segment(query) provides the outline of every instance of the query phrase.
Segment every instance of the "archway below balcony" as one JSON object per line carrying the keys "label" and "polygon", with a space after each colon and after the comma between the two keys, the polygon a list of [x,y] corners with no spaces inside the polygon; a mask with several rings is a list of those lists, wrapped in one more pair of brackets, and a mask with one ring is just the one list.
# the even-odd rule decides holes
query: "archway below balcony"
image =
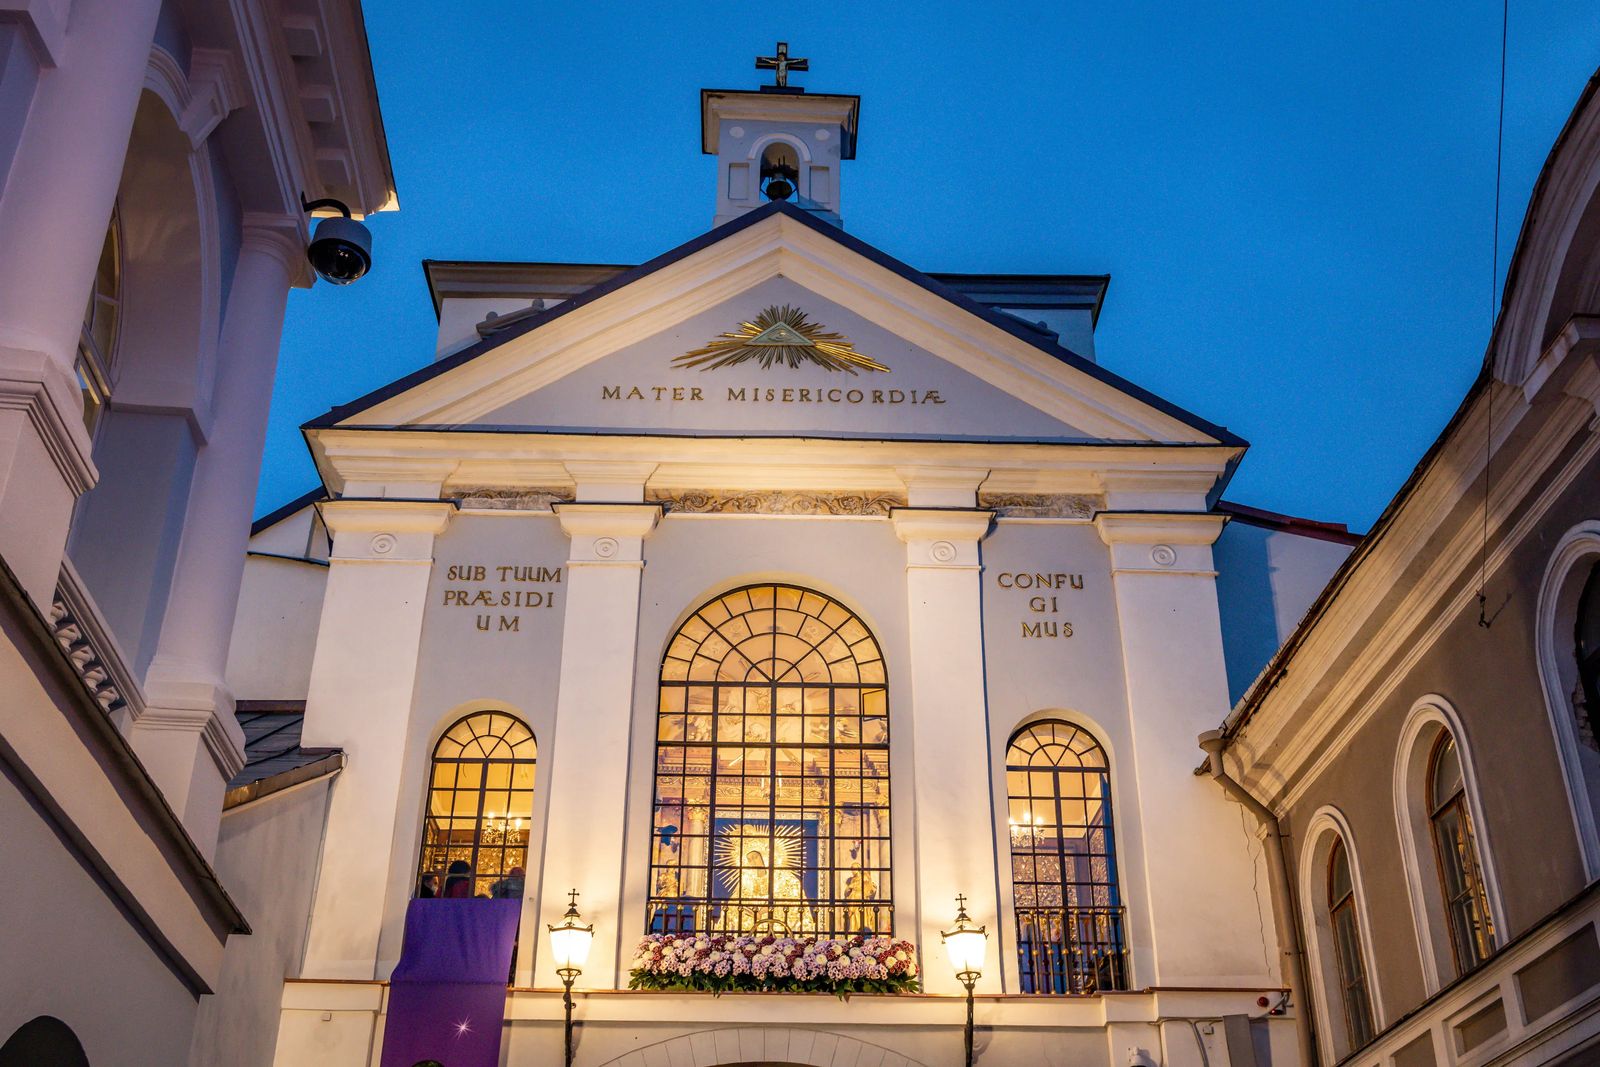
{"label": "archway below balcony", "polygon": [[743,1027],[702,1031],[677,1037],[635,1050],[605,1063],[601,1067],[630,1067],[642,1063],[665,1062],[704,1067],[853,1067],[864,1060],[886,1067],[926,1067],[923,1063],[884,1047],[827,1031],[780,1027]]}

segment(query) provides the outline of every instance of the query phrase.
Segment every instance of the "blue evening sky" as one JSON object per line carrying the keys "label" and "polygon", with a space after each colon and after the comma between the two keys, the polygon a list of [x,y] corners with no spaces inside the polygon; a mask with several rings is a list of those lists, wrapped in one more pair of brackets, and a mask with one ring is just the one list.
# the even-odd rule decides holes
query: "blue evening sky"
{"label": "blue evening sky", "polygon": [[[1501,4],[1496,0],[1383,3],[905,3],[527,3],[523,0],[364,0],[401,210],[372,219],[377,265],[361,283],[291,294],[257,513],[262,513],[317,484],[298,425],[430,361],[435,323],[420,264],[423,258],[638,263],[710,228],[715,167],[699,150],[698,89],[759,85],[752,59],[782,37],[813,66],[795,84],[863,96],[858,158],[841,173],[848,230],[917,268],[934,271],[1108,273],[1113,277],[1096,339],[1102,364],[1253,442],[1228,495],[1241,502],[1367,528],[1442,427],[1477,371],[1488,338]],[[1503,276],[1536,175],[1584,83],[1600,62],[1600,7],[1591,0],[1512,0],[1499,272]]]}

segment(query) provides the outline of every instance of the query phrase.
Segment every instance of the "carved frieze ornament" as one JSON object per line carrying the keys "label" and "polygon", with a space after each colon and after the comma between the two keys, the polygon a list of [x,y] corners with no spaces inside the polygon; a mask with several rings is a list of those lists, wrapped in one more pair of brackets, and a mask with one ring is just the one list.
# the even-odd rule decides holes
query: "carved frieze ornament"
{"label": "carved frieze ornament", "polygon": [[999,517],[1022,518],[1064,518],[1089,520],[1103,505],[1103,499],[1094,495],[1080,494],[979,493],[979,507],[996,511]]}
{"label": "carved frieze ornament", "polygon": [[707,491],[691,490],[671,492],[653,490],[647,493],[647,500],[665,505],[670,511],[694,514],[750,514],[887,517],[892,508],[906,506],[904,497],[896,494],[804,492],[798,491]]}
{"label": "carved frieze ornament", "polygon": [[757,360],[765,370],[779,363],[793,370],[809,362],[830,371],[843,371],[855,376],[860,370],[888,373],[888,366],[855,350],[852,343],[841,334],[827,331],[820,325],[810,321],[802,310],[786,305],[767,307],[752,321],[742,322],[737,331],[724,333],[703,347],[674,358],[672,366],[707,370],[739,365],[750,360]]}
{"label": "carved frieze ornament", "polygon": [[540,511],[550,511],[553,503],[571,499],[571,490],[552,488],[517,488],[463,487],[454,490],[460,507],[466,509]]}

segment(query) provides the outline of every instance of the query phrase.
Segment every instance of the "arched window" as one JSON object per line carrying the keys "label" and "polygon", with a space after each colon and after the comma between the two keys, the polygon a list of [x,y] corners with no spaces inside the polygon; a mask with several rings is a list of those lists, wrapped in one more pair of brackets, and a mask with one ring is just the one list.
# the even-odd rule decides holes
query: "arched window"
{"label": "arched window", "polygon": [[529,726],[507,712],[489,711],[467,715],[449,728],[437,743],[432,758],[427,809],[424,823],[417,889],[418,896],[523,897],[535,782],[536,744]]}
{"label": "arched window", "polygon": [[1471,819],[1466,803],[1464,781],[1457,747],[1453,735],[1442,730],[1430,755],[1427,802],[1445,914],[1458,975],[1470,970],[1489,956],[1494,948],[1494,932],[1479,866]]}
{"label": "arched window", "polygon": [[1342,838],[1335,838],[1328,862],[1326,900],[1338,979],[1350,1050],[1364,1047],[1374,1036],[1372,1011],[1357,915],[1354,886],[1348,854]]}
{"label": "arched window", "polygon": [[814,591],[782,584],[759,584],[721,595],[692,614],[668,644],[661,671],[647,929],[654,933],[702,930],[808,933],[830,936],[892,931],[889,801],[889,726],[885,667],[878,644],[866,626],[849,609]]}
{"label": "arched window", "polygon": [[85,423],[92,436],[111,394],[116,353],[117,330],[121,296],[121,238],[119,221],[115,211],[109,225],[86,308],[79,341],[76,368],[83,399]]}
{"label": "arched window", "polygon": [[1084,730],[1063,721],[1043,721],[1024,728],[1011,739],[1007,754],[1008,819],[1021,991],[1025,993],[1083,993],[1127,988],[1123,909],[1118,886],[1108,760],[1101,745]]}
{"label": "arched window", "polygon": [[1592,746],[1600,736],[1600,679],[1600,563],[1596,563],[1591,569],[1578,601],[1575,624],[1575,662],[1578,681],[1573,695],[1575,702],[1581,702],[1580,714],[1588,726],[1587,740]]}

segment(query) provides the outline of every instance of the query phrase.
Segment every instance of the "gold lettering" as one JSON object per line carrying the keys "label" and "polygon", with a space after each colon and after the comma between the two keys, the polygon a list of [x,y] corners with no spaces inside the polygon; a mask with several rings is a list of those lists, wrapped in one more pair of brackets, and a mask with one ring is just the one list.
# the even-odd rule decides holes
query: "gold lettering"
{"label": "gold lettering", "polygon": [[643,400],[644,396],[640,389],[636,386],[630,388],[627,399],[638,399]]}
{"label": "gold lettering", "polygon": [[621,393],[620,386],[602,386],[602,399],[621,399]]}
{"label": "gold lettering", "polygon": [[675,401],[680,401],[685,399],[685,391],[684,387],[672,387],[672,399]]}
{"label": "gold lettering", "polygon": [[743,401],[745,398],[746,390],[743,388],[735,389],[729,386],[728,391],[728,399],[730,402],[735,401]]}
{"label": "gold lettering", "polygon": [[690,399],[694,401],[698,401],[703,399],[701,389],[698,387],[691,387],[690,394]]}

